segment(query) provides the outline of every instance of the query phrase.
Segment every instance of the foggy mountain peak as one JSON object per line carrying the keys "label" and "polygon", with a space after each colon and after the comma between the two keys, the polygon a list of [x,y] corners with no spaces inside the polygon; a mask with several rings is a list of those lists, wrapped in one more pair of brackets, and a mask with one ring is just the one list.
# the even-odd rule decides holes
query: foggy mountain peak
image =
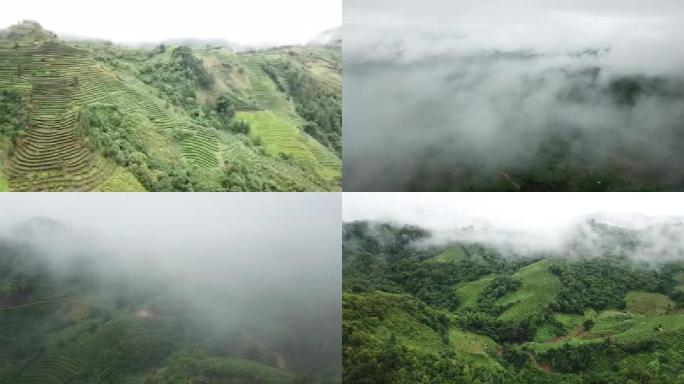
{"label": "foggy mountain peak", "polygon": [[12,41],[28,41],[37,44],[42,42],[56,40],[57,36],[56,34],[43,28],[41,24],[36,21],[30,20],[25,20],[0,31],[0,38],[7,38]]}
{"label": "foggy mountain peak", "polygon": [[15,223],[12,227],[12,232],[17,235],[31,237],[36,236],[62,234],[68,231],[69,227],[63,222],[47,216],[35,216],[26,220]]}

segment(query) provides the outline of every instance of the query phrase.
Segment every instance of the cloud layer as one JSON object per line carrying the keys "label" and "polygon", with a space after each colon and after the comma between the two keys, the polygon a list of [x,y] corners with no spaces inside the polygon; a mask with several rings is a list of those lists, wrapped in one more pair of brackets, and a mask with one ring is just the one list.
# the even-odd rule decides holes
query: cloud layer
{"label": "cloud layer", "polygon": [[359,220],[416,225],[432,232],[428,245],[443,245],[453,241],[481,242],[499,247],[503,252],[522,255],[554,254],[563,257],[591,257],[618,254],[649,262],[684,260],[684,207],[677,203],[680,197],[676,194],[661,194],[657,200],[645,193],[567,193],[563,194],[539,193],[505,194],[401,193],[346,193],[343,202],[343,221],[348,222]]}
{"label": "cloud layer", "polygon": [[[627,181],[644,188],[675,189],[683,185],[677,170],[684,162],[681,150],[684,115],[683,42],[684,7],[673,1],[661,1],[658,7],[640,2],[602,2],[600,6],[584,1],[566,2],[517,1],[504,3],[466,1],[452,2],[431,0],[428,5],[404,1],[393,7],[384,7],[377,1],[349,1],[345,8],[344,64],[345,68],[344,107],[345,189],[353,190],[469,189],[497,181],[507,182],[508,174],[539,167],[539,156],[549,142],[561,140],[571,143],[562,156],[583,169],[617,169]],[[591,183],[603,183],[602,176],[581,175]]]}

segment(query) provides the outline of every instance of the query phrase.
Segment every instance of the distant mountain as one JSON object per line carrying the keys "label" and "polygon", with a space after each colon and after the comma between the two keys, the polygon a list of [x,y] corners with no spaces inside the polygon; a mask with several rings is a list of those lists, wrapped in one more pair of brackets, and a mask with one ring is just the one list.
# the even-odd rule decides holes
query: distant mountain
{"label": "distant mountain", "polygon": [[57,40],[57,35],[42,28],[42,27],[37,21],[25,20],[20,23],[9,27],[6,29],[0,29],[0,39],[7,39],[18,44],[32,44],[36,45],[48,41]]}
{"label": "distant mountain", "polygon": [[46,216],[36,216],[17,223],[12,226],[12,232],[23,237],[29,237],[45,235],[52,235],[62,233],[68,229],[68,226],[62,222]]}
{"label": "distant mountain", "polygon": [[661,262],[684,259],[684,219],[676,217],[656,220],[648,217],[635,217],[619,219],[610,219],[597,215],[586,219],[578,223],[567,245],[567,251],[570,255],[578,257],[624,257],[642,261],[655,262]]}

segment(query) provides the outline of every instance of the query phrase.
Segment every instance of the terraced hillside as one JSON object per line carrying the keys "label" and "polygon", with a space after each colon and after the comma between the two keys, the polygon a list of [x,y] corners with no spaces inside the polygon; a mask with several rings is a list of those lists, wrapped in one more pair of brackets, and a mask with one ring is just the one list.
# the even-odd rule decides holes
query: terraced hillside
{"label": "terraced hillside", "polygon": [[394,383],[413,382],[510,383],[655,383],[678,382],[684,379],[684,303],[679,292],[684,261],[646,265],[617,255],[593,258],[573,258],[512,255],[505,248],[498,252],[487,243],[457,243],[426,248],[424,239],[430,233],[414,227],[378,223],[355,222],[345,224],[343,239],[343,359],[345,380]]}
{"label": "terraced hillside", "polygon": [[[251,190],[262,187],[271,190],[339,190],[341,175],[340,158],[328,147],[319,143],[303,130],[308,121],[299,115],[288,95],[281,91],[262,69],[262,57],[273,53],[233,53],[223,49],[221,54],[208,50],[191,50],[181,47],[169,47],[171,54],[152,50],[148,52],[92,43],[64,43],[36,25],[23,23],[0,34],[0,68],[0,92],[21,100],[21,111],[28,116],[23,120],[13,118],[2,131],[4,153],[0,175],[4,175],[9,189],[22,191],[159,190]],[[84,128],[83,111],[98,105],[112,106],[112,114],[121,114],[125,119],[100,116],[90,119],[89,128]],[[197,63],[212,85],[201,84],[180,66]],[[254,154],[248,162],[230,156],[230,149],[240,145],[247,145]],[[221,74],[231,65],[241,73],[242,84]],[[232,130],[241,119],[255,126]],[[248,109],[254,112],[241,112],[236,116],[227,111]],[[218,108],[218,98],[226,101]]]}
{"label": "terraced hillside", "polygon": [[[273,158],[291,157],[299,167],[316,174],[322,179],[332,182],[341,174],[341,161],[339,155],[329,147],[322,144],[305,132],[302,127],[308,123],[298,114],[292,98],[269,75],[266,71],[272,61],[282,60],[286,53],[279,51],[269,51],[263,54],[248,53],[239,55],[223,52],[210,51],[202,54],[208,62],[229,62],[233,68],[238,68],[237,74],[226,74],[224,65],[210,68],[223,89],[229,89],[240,101],[236,117],[250,124],[252,138],[262,142],[268,154]],[[331,83],[330,78],[335,76],[335,72],[328,67],[319,70],[317,77],[323,87],[331,88],[332,92],[341,93],[341,83]],[[204,93],[205,97],[212,98],[211,94]]]}

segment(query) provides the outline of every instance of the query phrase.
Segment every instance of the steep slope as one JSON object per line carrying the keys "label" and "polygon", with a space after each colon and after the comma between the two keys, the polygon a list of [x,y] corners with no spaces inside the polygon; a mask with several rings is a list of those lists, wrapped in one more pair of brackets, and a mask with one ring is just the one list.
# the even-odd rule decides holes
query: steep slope
{"label": "steep slope", "polygon": [[[201,95],[207,105],[218,97],[216,90],[222,90],[232,95],[236,101],[237,118],[248,122],[252,130],[250,136],[263,142],[266,152],[275,158],[290,157],[300,166],[309,172],[313,172],[323,179],[334,183],[341,173],[341,160],[333,148],[322,144],[304,129],[312,124],[298,113],[302,111],[297,106],[297,99],[289,92],[284,80],[276,72],[277,65],[284,63],[289,66],[297,65],[299,74],[305,73],[309,79],[315,79],[316,88],[335,95],[341,95],[341,77],[339,69],[339,56],[328,48],[302,48],[272,49],[264,52],[236,54],[225,50],[211,50],[198,54],[209,64],[208,69],[217,81],[213,92],[203,91]],[[333,55],[331,59],[322,53]]]}
{"label": "steep slope", "polygon": [[[214,55],[211,50],[191,50],[181,47],[169,47],[168,52],[144,51],[91,43],[65,44],[33,23],[12,27],[0,40],[0,90],[20,96],[28,118],[11,129],[15,134],[4,139],[5,155],[4,166],[10,188],[16,190],[96,190],[100,189],[197,190],[318,190],[339,189],[341,173],[337,156],[303,132],[304,119],[299,116],[286,95],[281,93],[258,65],[264,53]],[[107,117],[97,117],[94,129],[84,129],[81,113],[93,105],[113,106],[115,114],[126,116],[125,127]],[[227,88],[219,72],[230,65],[232,59],[237,61],[241,71],[247,73],[244,89]],[[240,119],[253,124],[250,140],[244,140],[244,132],[231,130]],[[233,116],[229,111],[235,108],[252,109],[257,115]],[[218,98],[227,99],[228,106],[223,105],[217,117]],[[205,66],[209,69],[195,74],[193,65]],[[236,147],[245,155],[231,156]],[[179,88],[186,96],[174,98]],[[204,63],[196,57],[212,57]],[[195,97],[187,97],[187,91],[196,93]]]}
{"label": "steep slope", "polygon": [[[89,64],[79,52],[57,43],[49,42],[38,48],[21,48],[10,50],[0,50],[0,56],[6,63],[14,61],[21,70],[21,76],[13,75],[10,65],[5,65],[0,77],[2,84],[26,89],[30,87],[27,101],[32,112],[32,119],[24,137],[18,140],[13,156],[7,160],[7,167],[13,188],[19,190],[51,190],[55,189],[86,190],[94,188],[105,180],[112,172],[113,166],[99,158],[86,147],[76,132],[76,113],[71,110],[72,100],[76,99],[78,90],[73,76],[71,81],[66,79],[70,76],[69,69],[83,66],[86,72]],[[25,80],[28,75],[33,75],[30,84]],[[53,64],[55,60],[61,64]]]}

